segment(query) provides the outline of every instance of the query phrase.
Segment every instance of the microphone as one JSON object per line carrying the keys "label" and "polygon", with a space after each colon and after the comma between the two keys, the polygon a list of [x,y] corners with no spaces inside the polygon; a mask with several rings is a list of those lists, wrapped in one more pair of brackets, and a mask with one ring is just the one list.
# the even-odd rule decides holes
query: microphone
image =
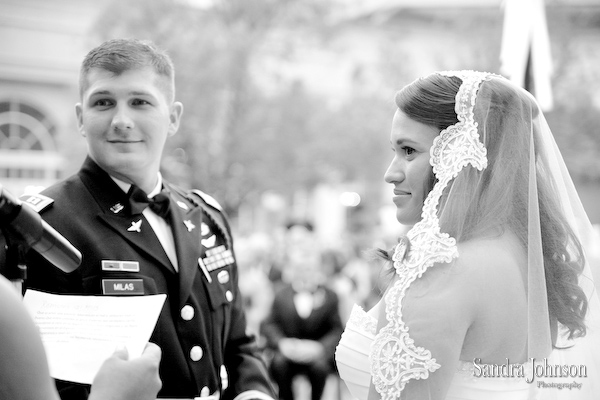
{"label": "microphone", "polygon": [[65,272],[72,272],[81,264],[81,253],[65,238],[41,218],[41,216],[29,206],[23,207],[23,203],[3,188],[0,183],[0,227],[13,235],[18,239],[23,241],[50,262]]}

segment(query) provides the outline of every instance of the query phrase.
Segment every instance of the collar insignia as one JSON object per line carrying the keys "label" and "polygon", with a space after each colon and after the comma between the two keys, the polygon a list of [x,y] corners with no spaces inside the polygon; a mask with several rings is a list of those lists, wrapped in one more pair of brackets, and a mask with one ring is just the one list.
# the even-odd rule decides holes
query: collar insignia
{"label": "collar insignia", "polygon": [[141,232],[142,219],[141,221],[141,219],[137,221],[133,221],[131,225],[127,230],[127,231],[132,232]]}
{"label": "collar insignia", "polygon": [[216,235],[212,235],[206,239],[201,239],[201,245],[205,247],[206,248],[210,248],[214,246],[216,242]]}
{"label": "collar insignia", "polygon": [[186,227],[188,231],[189,232],[191,232],[194,228],[195,230],[195,225],[193,224],[191,220],[184,220],[183,222]]}
{"label": "collar insignia", "polygon": [[120,203],[116,203],[116,204],[111,207],[110,206],[110,211],[111,211],[115,214],[116,214],[123,210],[124,206]]}

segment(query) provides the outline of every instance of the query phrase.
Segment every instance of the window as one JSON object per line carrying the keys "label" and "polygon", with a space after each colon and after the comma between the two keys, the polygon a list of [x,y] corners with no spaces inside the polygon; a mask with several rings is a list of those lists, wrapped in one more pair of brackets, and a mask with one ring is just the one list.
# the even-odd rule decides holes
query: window
{"label": "window", "polygon": [[61,158],[57,152],[56,145],[56,127],[46,115],[35,107],[18,101],[0,101],[0,183],[5,186],[16,195],[21,194],[22,190],[29,185],[36,186],[47,186],[59,178],[59,170],[61,163]]}
{"label": "window", "polygon": [[0,149],[7,150],[55,151],[54,137],[56,132],[55,126],[38,110],[28,105],[17,102],[0,102]]}

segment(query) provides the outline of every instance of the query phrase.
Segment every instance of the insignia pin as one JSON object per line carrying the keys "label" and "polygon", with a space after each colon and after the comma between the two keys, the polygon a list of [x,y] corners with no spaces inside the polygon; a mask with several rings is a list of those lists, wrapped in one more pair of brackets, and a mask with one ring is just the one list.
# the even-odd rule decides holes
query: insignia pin
{"label": "insignia pin", "polygon": [[120,203],[117,203],[111,207],[110,208],[111,211],[116,214],[117,213],[119,213],[122,209],[123,211],[124,206]]}
{"label": "insignia pin", "polygon": [[190,221],[192,220],[183,220],[184,224],[189,232],[191,232],[195,227],[195,225]]}
{"label": "insignia pin", "polygon": [[205,223],[201,223],[201,235],[204,236],[208,235],[210,233],[210,229],[208,225]]}
{"label": "insignia pin", "polygon": [[207,248],[210,248],[214,246],[216,242],[216,237],[214,234],[206,239],[201,239],[201,245],[202,245]]}
{"label": "insignia pin", "polygon": [[141,232],[141,227],[142,221],[141,219],[138,221],[133,221],[131,225],[127,230],[127,231],[132,232]]}

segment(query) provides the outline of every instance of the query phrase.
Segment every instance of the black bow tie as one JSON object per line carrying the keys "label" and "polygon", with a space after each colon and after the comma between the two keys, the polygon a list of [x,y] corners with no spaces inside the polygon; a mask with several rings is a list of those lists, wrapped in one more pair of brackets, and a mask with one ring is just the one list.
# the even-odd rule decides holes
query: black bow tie
{"label": "black bow tie", "polygon": [[170,211],[170,203],[168,194],[164,191],[151,198],[148,198],[147,194],[137,186],[132,185],[128,193],[131,210],[132,214],[141,214],[144,209],[148,207],[155,213],[163,218],[163,219],[168,220]]}

